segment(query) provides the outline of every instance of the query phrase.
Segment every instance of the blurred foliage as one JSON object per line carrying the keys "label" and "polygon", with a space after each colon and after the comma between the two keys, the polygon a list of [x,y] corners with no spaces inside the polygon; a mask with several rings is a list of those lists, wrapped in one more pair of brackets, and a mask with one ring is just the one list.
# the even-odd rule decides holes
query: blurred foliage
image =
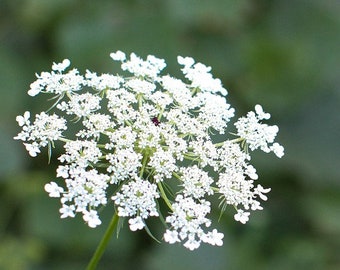
{"label": "blurred foliage", "polygon": [[[49,199],[43,190],[43,184],[54,178],[55,163],[47,167],[47,155],[32,160],[25,152],[21,144],[11,138],[19,131],[14,118],[26,110],[39,111],[47,108],[42,98],[29,98],[26,94],[35,73],[50,69],[51,62],[67,58],[83,72],[86,68],[100,72],[116,72],[117,66],[109,59],[109,53],[119,49],[145,56],[151,54],[167,59],[167,72],[177,75],[176,55],[190,56],[212,67],[214,76],[222,79],[230,94],[230,101],[241,115],[259,103],[272,114],[272,120],[280,126],[279,141],[286,147],[286,156],[281,160],[259,153],[253,159],[263,184],[273,188],[264,211],[254,214],[248,225],[235,224],[227,212],[218,224],[225,233],[225,245],[220,248],[204,246],[196,252],[189,252],[180,246],[155,243],[145,232],[132,233],[124,226],[118,239],[114,236],[98,269],[188,269],[311,269],[340,269],[339,251],[340,247],[340,156],[339,149],[340,127],[340,71],[340,2],[336,0],[209,0],[121,0],[117,1],[35,0],[0,0],[0,84],[1,88],[0,125],[0,238],[0,269],[84,269],[105,229],[111,214],[108,206],[103,212],[103,225],[97,229],[90,229],[79,219],[59,220],[58,201]],[[157,224],[151,224],[159,235]]]}

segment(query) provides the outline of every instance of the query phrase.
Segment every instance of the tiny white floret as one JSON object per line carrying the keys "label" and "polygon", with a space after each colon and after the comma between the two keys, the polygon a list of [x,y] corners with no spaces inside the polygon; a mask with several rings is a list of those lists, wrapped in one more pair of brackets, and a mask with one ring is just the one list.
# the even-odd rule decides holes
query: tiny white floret
{"label": "tiny white floret", "polygon": [[85,211],[84,215],[83,216],[84,221],[88,224],[89,227],[94,228],[101,224],[101,221],[98,216],[97,211],[93,210],[89,210],[91,211]]}
{"label": "tiny white floret", "polygon": [[49,197],[60,197],[60,195],[63,191],[63,188],[59,187],[55,182],[51,182],[46,184],[45,184],[44,188],[46,192],[50,193],[49,194]]}
{"label": "tiny white floret", "polygon": [[53,63],[52,67],[52,71],[53,70],[60,72],[64,71],[69,65],[70,67],[70,63],[71,63],[69,59],[64,59],[62,63]]}
{"label": "tiny white floret", "polygon": [[110,56],[113,60],[118,61],[124,61],[126,60],[126,56],[125,53],[119,50],[114,53],[111,53]]}
{"label": "tiny white floret", "polygon": [[244,224],[249,221],[249,217],[250,213],[248,212],[242,211],[244,210],[239,209],[237,213],[234,215],[234,219],[237,221],[238,221]]}

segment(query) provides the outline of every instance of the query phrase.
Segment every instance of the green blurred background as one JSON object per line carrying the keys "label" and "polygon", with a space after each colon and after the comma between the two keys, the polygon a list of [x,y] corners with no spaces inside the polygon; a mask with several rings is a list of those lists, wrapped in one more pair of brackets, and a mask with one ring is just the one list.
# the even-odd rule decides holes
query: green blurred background
{"label": "green blurred background", "polygon": [[[131,233],[125,225],[118,239],[114,236],[98,269],[184,270],[233,269],[318,269],[335,270],[340,268],[340,78],[340,2],[336,0],[159,0],[82,1],[70,0],[0,0],[0,177],[0,269],[10,270],[33,269],[84,269],[105,229],[112,210],[108,206],[103,212],[103,225],[96,229],[89,229],[80,218],[59,220],[59,200],[49,198],[43,189],[44,183],[54,180],[56,164],[47,165],[47,154],[34,159],[29,157],[21,143],[12,139],[19,131],[14,118],[26,110],[37,111],[45,110],[48,106],[43,99],[30,97],[26,94],[30,83],[35,80],[35,72],[49,71],[51,64],[67,58],[83,73],[86,68],[99,72],[116,72],[119,66],[110,60],[109,53],[119,49],[128,53],[134,52],[143,57],[152,54],[165,59],[168,64],[166,72],[177,75],[176,55],[189,56],[212,67],[214,76],[222,79],[224,85],[229,91],[229,100],[241,116],[259,102],[272,116],[272,122],[280,126],[278,140],[285,148],[286,155],[280,160],[271,155],[256,153],[253,159],[263,185],[273,187],[263,212],[254,213],[247,226],[234,222],[230,210],[218,223],[219,229],[225,233],[224,247],[203,246],[192,253],[179,245],[157,244],[145,232]],[[161,229],[155,226],[155,233],[160,235]]]}

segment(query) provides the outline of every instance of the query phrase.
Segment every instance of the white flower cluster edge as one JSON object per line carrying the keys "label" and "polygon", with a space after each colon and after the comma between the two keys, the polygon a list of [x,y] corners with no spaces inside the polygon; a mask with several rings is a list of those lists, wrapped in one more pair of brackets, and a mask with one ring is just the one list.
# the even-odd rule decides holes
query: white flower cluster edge
{"label": "white flower cluster edge", "polygon": [[[163,239],[169,243],[183,242],[185,247],[191,250],[198,248],[202,242],[219,246],[223,244],[223,233],[211,228],[212,197],[217,195],[223,212],[228,205],[235,208],[234,219],[244,224],[249,220],[250,211],[262,209],[260,201],[265,200],[270,189],[255,183],[258,177],[255,168],[251,165],[249,151],[259,149],[267,153],[272,152],[280,159],[284,154],[284,148],[274,141],[279,129],[261,122],[270,118],[270,114],[264,112],[260,105],[255,105],[255,109],[235,122],[236,131],[227,133],[227,127],[235,112],[226,99],[227,92],[219,79],[213,78],[210,68],[190,57],[178,57],[184,80],[161,74],[166,65],[165,61],[149,54],[145,60],[132,53],[128,59],[122,51],[109,54],[113,60],[121,62],[121,69],[128,75],[97,74],[88,70],[82,76],[77,69],[66,70],[72,63],[67,59],[60,63],[53,63],[51,72],[42,72],[30,86],[29,95],[51,94],[56,101],[48,112],[40,112],[33,121],[28,111],[15,119],[23,130],[14,138],[22,141],[30,156],[36,157],[42,147],[48,147],[49,156],[57,141],[63,145],[64,153],[58,158],[60,162],[56,174],[57,178],[63,179],[62,183],[50,182],[44,186],[50,197],[59,197],[62,205],[60,209],[61,218],[73,217],[80,212],[88,226],[93,228],[101,224],[98,210],[112,200],[119,217],[126,217],[132,232],[146,227],[148,217],[164,217],[166,227]],[[71,132],[79,130],[67,139],[63,133],[72,125]],[[221,142],[215,142],[220,137],[226,138]]]}

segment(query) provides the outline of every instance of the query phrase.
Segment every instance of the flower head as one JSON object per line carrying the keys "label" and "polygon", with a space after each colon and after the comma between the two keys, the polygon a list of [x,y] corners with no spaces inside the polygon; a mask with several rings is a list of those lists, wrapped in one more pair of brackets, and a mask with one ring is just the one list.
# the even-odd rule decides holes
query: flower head
{"label": "flower head", "polygon": [[131,230],[135,231],[135,230],[144,228],[144,224],[143,220],[147,219],[150,216],[159,216],[157,209],[157,204],[155,200],[159,198],[159,194],[157,191],[157,186],[147,181],[138,178],[134,181],[132,181],[124,185],[119,193],[112,197],[112,199],[118,207],[118,215],[124,217],[133,217],[135,218],[130,218],[129,222]]}
{"label": "flower head", "polygon": [[[146,229],[149,219],[160,217],[165,225],[163,240],[171,244],[181,242],[190,250],[196,249],[203,243],[219,246],[223,244],[224,235],[213,227],[212,213],[214,197],[219,199],[222,210],[231,205],[235,210],[234,219],[242,223],[249,221],[251,211],[263,209],[261,202],[268,200],[267,193],[271,190],[256,183],[258,176],[256,170],[250,163],[250,151],[259,149],[267,153],[272,152],[279,157],[284,156],[284,148],[275,141],[279,128],[275,125],[271,126],[261,122],[270,118],[260,105],[255,105],[255,110],[235,121],[236,133],[229,124],[236,112],[226,100],[227,91],[219,80],[211,75],[211,67],[198,63],[191,57],[177,57],[184,79],[161,74],[166,65],[164,60],[149,54],[145,60],[133,53],[128,58],[125,53],[118,51],[110,54],[112,60],[121,62],[121,68],[127,76],[97,73],[87,70],[83,77],[76,68],[66,71],[71,62],[67,59],[59,63],[53,63],[51,72],[42,72],[32,84],[28,94],[34,96],[42,93],[51,95],[56,101],[47,112],[40,112],[33,121],[29,111],[15,118],[22,131],[14,138],[22,141],[30,156],[36,157],[44,146],[49,148],[49,155],[57,142],[63,145],[63,152],[58,159],[60,163],[55,174],[60,181],[47,183],[45,189],[49,196],[60,198],[61,205],[60,212],[61,218],[74,217],[80,214],[89,227],[94,228],[101,224],[99,210],[111,200],[119,217],[126,217],[131,231]],[[228,132],[238,136],[228,139]],[[218,142],[223,137],[224,141]]]}
{"label": "flower head", "polygon": [[255,105],[255,112],[248,112],[247,117],[241,117],[235,124],[238,132],[236,133],[242,138],[244,138],[249,147],[252,151],[258,148],[267,153],[272,151],[279,157],[283,157],[283,147],[277,143],[270,145],[275,139],[279,130],[278,126],[275,125],[271,126],[259,122],[264,119],[270,119],[270,113],[265,113],[260,105]]}
{"label": "flower head", "polygon": [[60,72],[60,73],[66,69],[70,64],[70,60],[68,59],[64,59],[62,63],[53,63],[52,68],[52,70]]}
{"label": "flower head", "polygon": [[66,59],[61,63],[53,63],[52,68],[53,72],[42,72],[39,76],[37,73],[37,80],[30,85],[30,89],[27,93],[31,96],[35,96],[42,92],[43,93],[47,93],[54,94],[58,96],[64,95],[66,93],[70,93],[81,90],[82,86],[85,85],[85,81],[83,77],[79,73],[77,69],[73,69],[64,74],[63,75],[63,71],[70,65],[70,60]]}

